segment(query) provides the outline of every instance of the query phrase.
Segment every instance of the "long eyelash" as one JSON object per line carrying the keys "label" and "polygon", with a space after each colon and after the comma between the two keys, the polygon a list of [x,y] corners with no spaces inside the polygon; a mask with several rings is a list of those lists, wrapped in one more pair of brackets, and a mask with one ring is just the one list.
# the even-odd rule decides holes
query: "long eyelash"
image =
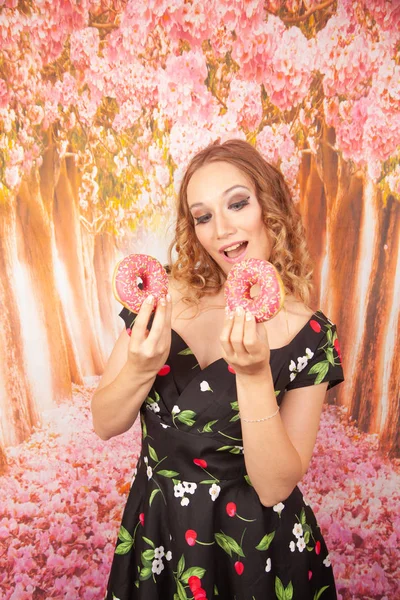
{"label": "long eyelash", "polygon": [[250,196],[248,196],[248,197],[240,201],[236,202],[229,206],[232,206],[238,205],[245,206],[249,204],[249,202]]}
{"label": "long eyelash", "polygon": [[[235,202],[231,204],[229,208],[232,206],[245,206],[249,204],[250,195],[248,197],[240,201]],[[200,217],[193,217],[195,221],[195,226],[208,222],[209,221],[203,221],[200,219],[204,219],[207,215],[203,215]]]}
{"label": "long eyelash", "polygon": [[203,216],[196,218],[195,216],[194,218],[195,222],[195,226],[202,224],[208,221],[203,221],[200,219],[205,219],[203,218],[207,216],[208,215],[201,215]]}

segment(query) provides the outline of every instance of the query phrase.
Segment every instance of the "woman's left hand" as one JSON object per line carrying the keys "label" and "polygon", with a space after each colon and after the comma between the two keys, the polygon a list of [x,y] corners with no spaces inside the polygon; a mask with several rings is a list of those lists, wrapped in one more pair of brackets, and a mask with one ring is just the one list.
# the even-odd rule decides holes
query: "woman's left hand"
{"label": "woman's left hand", "polygon": [[235,312],[226,314],[223,329],[220,338],[221,345],[223,350],[223,357],[238,375],[261,375],[270,373],[270,368],[269,364],[270,356],[270,349],[266,330],[263,324],[257,324],[253,315],[249,312],[245,312],[243,308],[239,307]]}

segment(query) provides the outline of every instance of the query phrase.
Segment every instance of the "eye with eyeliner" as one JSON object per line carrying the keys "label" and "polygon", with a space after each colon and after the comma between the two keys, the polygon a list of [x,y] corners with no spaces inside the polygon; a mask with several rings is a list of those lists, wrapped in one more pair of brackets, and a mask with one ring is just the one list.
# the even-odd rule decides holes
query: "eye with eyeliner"
{"label": "eye with eyeliner", "polygon": [[[234,202],[228,206],[228,210],[233,210],[236,212],[240,210],[250,203],[249,202],[250,196],[249,196],[244,199],[239,201]],[[211,217],[210,213],[206,213],[206,214],[199,217],[193,217],[195,221],[195,225],[203,224],[208,222]]]}

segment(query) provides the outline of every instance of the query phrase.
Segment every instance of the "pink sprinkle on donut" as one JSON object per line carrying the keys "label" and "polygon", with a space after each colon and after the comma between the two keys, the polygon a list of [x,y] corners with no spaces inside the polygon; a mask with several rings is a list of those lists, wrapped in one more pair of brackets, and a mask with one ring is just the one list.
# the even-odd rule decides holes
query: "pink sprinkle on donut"
{"label": "pink sprinkle on donut", "polygon": [[[113,289],[116,299],[124,306],[134,313],[137,314],[148,295],[153,295],[154,299],[153,311],[154,310],[158,300],[168,292],[168,277],[165,270],[157,259],[148,255],[142,254],[131,254],[120,261],[115,268],[113,278]],[[142,289],[139,288],[139,283],[142,283]]]}
{"label": "pink sprinkle on donut", "polygon": [[[277,314],[283,305],[285,295],[282,281],[277,270],[270,262],[259,259],[251,258],[235,264],[229,272],[225,286],[225,299],[228,310],[233,311],[240,306],[246,311],[250,311],[254,316],[257,322],[261,322],[269,320]],[[259,295],[253,298],[250,296],[251,288],[257,284],[261,287]]]}

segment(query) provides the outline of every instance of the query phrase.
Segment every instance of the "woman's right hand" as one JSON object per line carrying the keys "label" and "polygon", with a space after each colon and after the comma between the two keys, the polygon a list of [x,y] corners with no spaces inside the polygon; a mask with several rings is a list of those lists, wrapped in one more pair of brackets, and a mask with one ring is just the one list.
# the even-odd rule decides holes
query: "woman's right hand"
{"label": "woman's right hand", "polygon": [[153,322],[150,331],[147,328],[154,304],[154,300],[152,296],[147,297],[143,303],[136,318],[132,328],[128,349],[128,363],[132,365],[137,371],[155,376],[164,364],[169,354],[171,342],[171,322],[172,304],[170,294],[167,294],[158,301]]}

